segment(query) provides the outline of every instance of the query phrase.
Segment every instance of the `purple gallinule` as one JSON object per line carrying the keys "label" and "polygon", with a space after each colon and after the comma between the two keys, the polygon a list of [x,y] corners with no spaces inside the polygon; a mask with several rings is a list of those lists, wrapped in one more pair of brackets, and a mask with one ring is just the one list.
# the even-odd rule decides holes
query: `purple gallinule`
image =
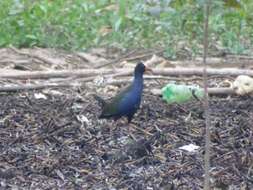
{"label": "purple gallinule", "polygon": [[114,97],[108,102],[96,95],[94,95],[95,99],[100,103],[102,108],[102,112],[99,118],[111,118],[115,120],[115,121],[121,117],[125,116],[128,120],[128,123],[130,123],[135,113],[136,113],[140,106],[143,88],[143,75],[145,71],[153,71],[147,67],[141,62],[136,65],[134,72],[134,79],[131,85],[130,85]]}

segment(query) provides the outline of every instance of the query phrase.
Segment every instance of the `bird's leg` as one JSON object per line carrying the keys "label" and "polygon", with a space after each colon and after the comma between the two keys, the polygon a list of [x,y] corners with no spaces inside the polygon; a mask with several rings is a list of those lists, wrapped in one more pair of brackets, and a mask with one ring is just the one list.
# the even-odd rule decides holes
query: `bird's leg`
{"label": "bird's leg", "polygon": [[115,141],[116,144],[117,142],[117,134],[115,137],[115,131],[117,131],[118,125],[118,118],[115,118],[111,128],[110,129],[110,135]]}
{"label": "bird's leg", "polygon": [[130,124],[133,117],[133,114],[130,114],[127,116],[128,124]]}
{"label": "bird's leg", "polygon": [[127,133],[129,137],[131,132],[130,127],[130,123],[128,123],[127,126]]}
{"label": "bird's leg", "polygon": [[120,135],[121,137],[120,132],[121,134],[122,125],[123,127],[125,123],[124,121],[122,122],[119,118],[115,118],[114,121],[114,122],[110,130],[110,132],[111,138],[112,136],[116,144],[117,142],[118,144],[118,140],[117,140]]}
{"label": "bird's leg", "polygon": [[131,132],[130,128],[132,124],[131,122],[134,114],[131,114],[127,115],[127,117],[128,125],[127,123],[128,131],[128,135],[131,136],[130,134]]}

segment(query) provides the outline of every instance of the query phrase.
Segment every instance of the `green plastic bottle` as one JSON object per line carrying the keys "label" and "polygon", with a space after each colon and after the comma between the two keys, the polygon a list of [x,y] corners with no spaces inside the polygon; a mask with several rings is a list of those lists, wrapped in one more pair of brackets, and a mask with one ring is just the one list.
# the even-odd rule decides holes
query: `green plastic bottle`
{"label": "green plastic bottle", "polygon": [[188,85],[169,84],[166,85],[166,86],[162,88],[162,97],[168,104],[177,103],[181,103],[186,102],[192,99],[200,99],[204,97],[204,90],[198,86]]}

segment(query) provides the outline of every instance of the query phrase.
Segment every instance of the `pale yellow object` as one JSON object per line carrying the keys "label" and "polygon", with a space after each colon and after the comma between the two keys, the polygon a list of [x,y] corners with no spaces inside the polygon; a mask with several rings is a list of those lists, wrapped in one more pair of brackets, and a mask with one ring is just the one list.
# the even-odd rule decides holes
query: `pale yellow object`
{"label": "pale yellow object", "polygon": [[236,94],[241,95],[249,94],[253,94],[253,78],[250,77],[246,75],[241,75],[237,77],[233,83],[233,88]]}

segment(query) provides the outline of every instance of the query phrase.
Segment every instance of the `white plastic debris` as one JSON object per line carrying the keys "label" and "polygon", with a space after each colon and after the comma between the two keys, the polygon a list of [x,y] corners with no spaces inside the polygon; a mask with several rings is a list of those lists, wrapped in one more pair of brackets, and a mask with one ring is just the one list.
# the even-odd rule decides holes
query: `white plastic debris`
{"label": "white plastic debris", "polygon": [[34,95],[35,99],[45,99],[46,100],[47,99],[46,95],[45,95],[41,93],[35,93]]}
{"label": "white plastic debris", "polygon": [[190,152],[196,152],[200,147],[196,145],[192,144],[187,144],[189,145],[185,145],[181,147],[179,147],[180,150],[184,150]]}
{"label": "white plastic debris", "polygon": [[253,95],[253,78],[246,75],[241,75],[237,77],[233,83],[233,88],[236,93],[236,94],[241,95],[250,94],[252,93]]}
{"label": "white plastic debris", "polygon": [[99,86],[103,84],[104,82],[104,77],[100,76],[98,76],[93,80],[94,84]]}
{"label": "white plastic debris", "polygon": [[49,90],[47,93],[54,95],[60,96],[65,95],[61,92],[56,90]]}
{"label": "white plastic debris", "polygon": [[72,106],[72,109],[77,110],[81,110],[83,107],[83,105],[78,103],[74,103]]}
{"label": "white plastic debris", "polygon": [[91,125],[91,123],[86,116],[82,115],[77,115],[76,117],[78,118],[76,119],[82,123],[83,126],[83,124],[90,125]]}

